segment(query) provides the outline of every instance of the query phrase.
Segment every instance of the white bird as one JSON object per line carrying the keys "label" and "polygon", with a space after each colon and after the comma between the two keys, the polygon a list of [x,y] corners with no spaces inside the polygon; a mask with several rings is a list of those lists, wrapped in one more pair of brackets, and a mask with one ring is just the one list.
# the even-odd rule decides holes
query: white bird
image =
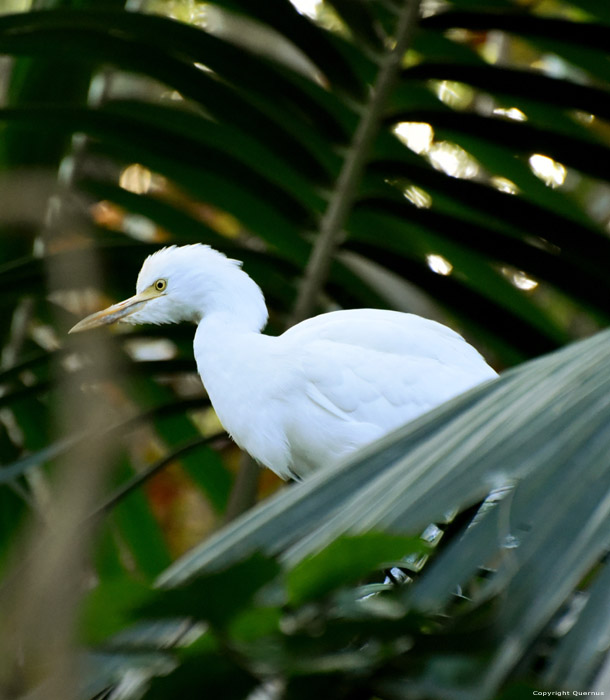
{"label": "white bird", "polygon": [[261,334],[269,316],[261,289],[241,268],[241,263],[203,244],[164,247],[145,260],[137,280],[136,295],[82,320],[70,332],[80,331],[121,320],[134,323],[196,322],[194,349],[198,370],[219,419],[239,447],[283,478],[305,476],[313,470],[336,461],[456,395],[497,375],[479,353],[458,334],[442,324],[414,315],[395,311],[366,309],[335,311],[308,319],[276,337]]}

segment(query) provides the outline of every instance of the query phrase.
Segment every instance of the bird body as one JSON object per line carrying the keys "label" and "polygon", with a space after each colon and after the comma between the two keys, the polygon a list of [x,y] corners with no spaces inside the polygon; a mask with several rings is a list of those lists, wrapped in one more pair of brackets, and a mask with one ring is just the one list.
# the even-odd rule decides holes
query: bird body
{"label": "bird body", "polygon": [[237,263],[205,245],[164,248],[146,259],[138,278],[136,296],[84,320],[72,330],[79,330],[124,318],[128,321],[162,323],[184,320],[198,323],[193,347],[198,370],[219,420],[241,448],[282,477],[302,477],[321,466],[335,462],[357,449],[473,386],[496,375],[479,353],[458,334],[444,325],[408,313],[368,309],[329,312],[304,321],[277,337],[260,334],[268,315],[261,290]]}

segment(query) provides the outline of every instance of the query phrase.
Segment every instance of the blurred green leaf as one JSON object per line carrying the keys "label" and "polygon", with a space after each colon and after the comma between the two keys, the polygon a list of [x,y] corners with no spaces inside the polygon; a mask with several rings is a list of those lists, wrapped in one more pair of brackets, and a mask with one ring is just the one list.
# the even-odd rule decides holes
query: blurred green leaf
{"label": "blurred green leaf", "polygon": [[574,624],[560,642],[549,667],[543,676],[544,682],[550,686],[575,687],[588,687],[606,653],[606,642],[610,626],[610,607],[608,599],[610,588],[609,582],[610,568],[606,562],[599,567],[592,584],[587,593],[575,593],[573,603],[576,607],[585,597],[584,608]]}
{"label": "blurred green leaf", "polygon": [[251,604],[252,599],[262,587],[277,577],[280,571],[278,564],[270,558],[257,554],[252,555],[224,569],[204,575],[186,585],[176,589],[163,590],[149,605],[141,608],[142,613],[173,618],[180,617],[194,617],[200,620],[204,620],[221,627],[228,624]]}
{"label": "blurred green leaf", "polygon": [[86,598],[81,612],[80,625],[84,643],[95,645],[108,640],[112,635],[117,634],[132,623],[131,611],[152,597],[152,592],[149,587],[130,578],[124,577],[106,578],[99,582]]}
{"label": "blurred green leaf", "polygon": [[[126,548],[126,562],[128,567],[132,567],[147,580],[155,576],[169,564],[170,560],[169,552],[160,527],[151,510],[150,504],[142,491],[134,491],[113,509],[111,521],[116,526],[119,549]],[[117,471],[117,475],[127,479],[131,471],[130,465],[125,460]]]}
{"label": "blurred green leaf", "polygon": [[380,24],[366,2],[361,0],[329,0],[329,5],[333,7],[340,17],[346,24],[349,28],[355,40],[369,46],[374,50],[379,50],[383,42],[383,35],[381,31]]}
{"label": "blurred green leaf", "polygon": [[571,80],[550,77],[530,70],[520,70],[494,65],[463,65],[452,63],[440,63],[425,62],[403,71],[402,78],[406,81],[449,80],[463,82],[493,94],[509,95],[538,101],[545,106],[552,105],[571,110],[579,109],[606,118],[610,115],[607,99],[607,91],[590,85],[576,83]]}
{"label": "blurred green leaf", "polygon": [[246,0],[215,0],[214,4],[232,11],[244,14],[264,24],[283,35],[297,46],[322,72],[338,89],[355,98],[361,97],[364,91],[362,81],[339,50],[338,41],[334,40],[331,34],[320,32],[315,25],[298,13],[292,4],[283,0],[270,0],[264,4],[258,3],[254,5]]}
{"label": "blurred green leaf", "polygon": [[[125,442],[106,487],[117,505],[102,524],[85,572],[97,585],[87,604],[82,638],[104,644],[86,654],[84,699],[112,692],[143,695],[156,674],[146,697],[218,696],[242,698],[256,689],[296,698],[509,697],[540,687],[591,686],[607,652],[608,455],[608,336],[594,333],[609,320],[605,302],[608,216],[608,16],[602,4],[576,0],[565,7],[516,6],[507,0],[452,0],[447,13],[429,5],[388,100],[365,169],[318,307],[393,305],[454,321],[501,365],[552,350],[577,337],[591,338],[512,370],[373,445],[350,461],[273,496],[171,565],[167,531],[139,485],[177,456],[196,502],[209,502],[210,529],[221,524],[233,485],[233,451],[211,451],[190,416],[208,403],[184,381],[194,370],[191,328],[140,329],[125,335],[98,333],[122,360],[118,369],[101,360],[88,370],[87,343],[64,333],[88,308],[130,295],[143,258],[162,244],[205,241],[240,261],[267,294],[274,334],[285,325],[322,216],[341,201],[336,179],[353,150],[363,148],[354,134],[368,109],[402,3],[331,0],[319,23],[301,15],[289,1],[219,0],[205,8],[225,25],[201,27],[125,8],[118,0],[44,0],[33,11],[0,17],[0,49],[8,58],[2,119],[4,174],[0,184],[2,325],[0,424],[4,513],[0,561],[8,563],[28,508],[55,522],[45,500],[56,486],[62,459],[75,445],[97,447],[89,434],[56,435],[56,407],[72,398],[56,387],[67,379],[116,414],[116,424],[99,439]],[[463,148],[479,164],[469,180],[433,168],[432,150],[417,155],[396,138],[392,128],[401,121],[430,124],[431,149]],[[434,522],[439,542],[405,586],[382,585],[380,568],[423,546],[417,537]],[[569,167],[556,189],[537,178],[527,160],[534,152],[551,156]],[[173,351],[149,362],[130,359],[134,347],[166,342]],[[134,188],[120,176],[134,162],[149,170],[149,184]],[[43,188],[12,166],[25,161],[46,164]],[[163,456],[140,471],[129,456],[150,447]],[[528,120],[511,122],[494,113],[495,106],[520,108]],[[453,267],[447,276],[431,270],[429,254],[444,256]],[[419,209],[403,201],[414,187],[425,193],[427,205]],[[20,644],[18,668],[28,684],[29,655]],[[517,286],[512,269],[539,284],[527,292]],[[497,175],[510,180],[519,195],[501,193]],[[194,19],[195,6],[174,4],[177,14]],[[101,291],[85,258],[99,260]],[[15,645],[10,637],[2,649],[10,668]],[[159,581],[170,590],[146,586],[164,568]],[[26,319],[19,311],[25,297],[32,306]],[[52,298],[47,298],[49,271],[55,279]],[[157,2],[146,9],[163,12],[170,7]],[[461,101],[451,105],[452,84]],[[145,440],[133,429],[146,425]]]}
{"label": "blurred green leaf", "polygon": [[177,670],[164,678],[156,678],[145,696],[147,700],[164,700],[169,697],[197,697],[203,694],[221,697],[230,700],[243,700],[258,684],[257,679],[245,670],[208,635],[204,635],[201,639],[184,652],[182,662]]}
{"label": "blurred green leaf", "polygon": [[377,568],[391,561],[410,554],[423,554],[427,549],[425,543],[419,539],[374,532],[368,532],[354,537],[344,536],[334,541],[321,551],[299,562],[290,572],[287,577],[287,586],[290,602],[294,604],[302,604],[308,601],[320,598],[337,588],[349,585],[368,575]]}

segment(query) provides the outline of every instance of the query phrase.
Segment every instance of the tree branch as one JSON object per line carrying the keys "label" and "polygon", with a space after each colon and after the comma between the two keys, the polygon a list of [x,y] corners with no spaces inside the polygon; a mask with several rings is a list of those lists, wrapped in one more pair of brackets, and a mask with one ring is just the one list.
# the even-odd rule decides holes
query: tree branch
{"label": "tree branch", "polygon": [[394,46],[383,56],[375,85],[372,90],[370,99],[364,110],[337,181],[335,188],[320,226],[320,231],[308,262],[291,319],[291,326],[311,315],[318,295],[326,281],[335,252],[341,240],[345,223],[355,200],[366,162],[379,130],[384,108],[401,66],[402,58],[410,43],[416,24],[420,0],[404,0],[404,4],[398,15]]}

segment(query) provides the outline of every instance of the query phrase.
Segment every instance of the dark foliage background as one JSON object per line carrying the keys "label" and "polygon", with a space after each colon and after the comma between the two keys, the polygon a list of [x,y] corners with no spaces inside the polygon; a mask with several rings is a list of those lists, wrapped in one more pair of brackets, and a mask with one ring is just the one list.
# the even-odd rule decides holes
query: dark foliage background
{"label": "dark foliage background", "polygon": [[[610,11],[594,0],[524,2],[461,0],[324,0],[311,19],[286,0],[193,2],[37,0],[6,4],[0,17],[0,290],[0,564],[3,569],[0,697],[57,698],[193,697],[254,698],[519,698],[539,690],[608,690],[610,575],[606,562],[610,531],[609,404],[608,298]],[[304,316],[338,307],[390,307],[438,318],[461,331],[503,372],[501,378],[445,405],[341,465],[286,489],[245,460],[222,432],[194,370],[191,327],[162,327],[66,336],[82,315],[131,294],[142,258],[162,244],[206,242],[238,259],[263,288],[271,310],[271,334]],[[399,561],[411,573],[403,586],[384,585],[381,570]]]}

